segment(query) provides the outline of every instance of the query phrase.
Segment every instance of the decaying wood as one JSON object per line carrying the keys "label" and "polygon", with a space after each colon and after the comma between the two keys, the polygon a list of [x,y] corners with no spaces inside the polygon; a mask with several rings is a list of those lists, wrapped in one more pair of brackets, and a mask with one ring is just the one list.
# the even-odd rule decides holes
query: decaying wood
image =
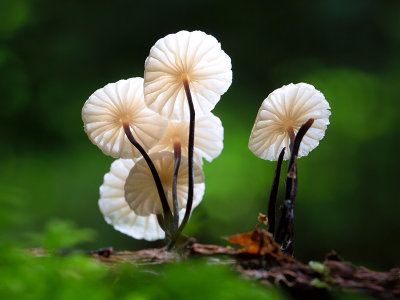
{"label": "decaying wood", "polygon": [[151,264],[160,264],[200,256],[226,257],[231,259],[232,266],[244,276],[268,285],[279,285],[286,289],[297,298],[304,299],[327,299],[331,289],[341,289],[358,291],[380,299],[400,299],[400,268],[395,268],[387,272],[376,272],[363,267],[356,267],[340,258],[335,252],[329,253],[323,263],[313,262],[305,264],[289,256],[283,254],[278,243],[276,243],[270,233],[257,227],[253,231],[234,235],[225,239],[232,243],[243,247],[237,248],[200,244],[191,239],[181,253],[167,251],[166,248],[156,249],[149,249],[132,252],[114,252],[109,248],[101,249],[90,254],[103,261],[112,262],[129,262],[136,265]]}

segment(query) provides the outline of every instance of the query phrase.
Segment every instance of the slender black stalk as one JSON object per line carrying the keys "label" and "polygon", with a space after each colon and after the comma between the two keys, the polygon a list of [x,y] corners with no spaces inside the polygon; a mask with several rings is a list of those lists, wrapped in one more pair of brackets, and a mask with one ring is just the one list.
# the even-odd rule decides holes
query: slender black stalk
{"label": "slender black stalk", "polygon": [[179,225],[179,211],[177,195],[177,182],[179,169],[181,161],[181,144],[179,143],[174,143],[174,170],[172,187],[173,207],[173,235],[177,232]]}
{"label": "slender black stalk", "polygon": [[158,214],[156,215],[159,226],[165,231],[166,231],[165,226],[165,224],[164,219],[162,214]]}
{"label": "slender black stalk", "polygon": [[310,119],[302,125],[297,133],[295,138],[293,144],[292,150],[288,166],[288,171],[287,175],[285,199],[289,199],[294,202],[297,190],[297,166],[296,162],[301,142],[304,136],[312,125],[315,119]]}
{"label": "slender black stalk", "polygon": [[271,190],[270,195],[268,207],[268,231],[274,235],[275,235],[275,215],[277,196],[279,185],[279,183],[281,168],[282,163],[285,152],[285,148],[283,148],[279,156],[274,176]]}
{"label": "slender black stalk", "polygon": [[294,247],[294,228],[293,230],[294,219],[293,202],[290,200],[285,200],[281,209],[281,217],[280,221],[284,221],[278,225],[283,225],[281,231],[278,226],[277,237],[276,241],[281,244],[281,250],[286,254],[293,257]]}
{"label": "slender black stalk", "polygon": [[166,228],[163,228],[166,233],[166,235],[170,235],[168,228],[171,224],[172,220],[172,214],[169,207],[162,184],[161,180],[157,171],[152,161],[149,156],[140,144],[136,140],[133,136],[129,124],[123,124],[125,133],[128,139],[139,151],[142,155],[149,167],[156,185],[157,189],[161,202],[163,210],[164,216],[164,225],[166,225]]}
{"label": "slender black stalk", "polygon": [[183,78],[183,83],[188,102],[190,115],[189,129],[188,150],[188,196],[185,214],[182,222],[178,229],[177,236],[180,234],[187,223],[191,213],[193,201],[194,179],[193,158],[194,146],[195,116],[195,112],[191,94],[189,86],[188,78]]}
{"label": "slender black stalk", "polygon": [[281,209],[281,216],[276,235],[276,241],[281,244],[281,246],[285,253],[293,256],[294,246],[294,233],[293,229],[294,215],[293,208],[296,195],[297,191],[297,159],[298,153],[302,139],[313,123],[315,119],[310,119],[302,125],[299,130],[296,136],[292,145],[291,154],[289,162],[287,175],[286,182],[286,187],[285,200]]}
{"label": "slender black stalk", "polygon": [[289,143],[290,141],[289,148],[291,152],[292,150],[295,138],[295,134],[293,128],[291,127],[289,127],[286,129],[289,136]]}

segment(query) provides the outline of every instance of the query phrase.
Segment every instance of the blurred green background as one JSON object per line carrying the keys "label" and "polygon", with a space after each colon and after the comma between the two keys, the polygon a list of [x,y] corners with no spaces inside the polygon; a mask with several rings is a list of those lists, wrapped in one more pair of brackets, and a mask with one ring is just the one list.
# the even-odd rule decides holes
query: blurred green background
{"label": "blurred green background", "polygon": [[190,223],[185,232],[197,238],[199,242],[225,244],[221,237],[253,229],[259,212],[266,212],[268,194],[276,164],[256,158],[247,148],[248,138],[261,101],[273,90],[291,82],[308,82],[323,92],[332,107],[331,123],[319,147],[299,161],[299,187],[295,210],[296,257],[303,261],[320,260],[333,248],[348,261],[381,270],[400,265],[400,207],[398,189],[398,119],[400,84],[400,2],[363,0],[291,1],[111,1],[0,0],[0,86],[1,98],[0,121],[0,221],[3,240],[11,240],[25,247],[41,246],[32,242],[28,233],[41,232],[50,219],[72,220],[79,226],[97,231],[97,239],[82,245],[85,250],[113,245],[118,250],[132,250],[163,245],[134,240],[116,231],[105,223],[98,207],[99,187],[113,159],[105,156],[89,140],[83,130],[81,108],[88,97],[98,88],[123,78],[142,76],[144,62],[152,45],[161,37],[182,30],[202,30],[215,36],[233,62],[233,83],[213,112],[222,119],[225,130],[224,151],[213,163],[205,163],[206,193],[202,203],[194,212]]}

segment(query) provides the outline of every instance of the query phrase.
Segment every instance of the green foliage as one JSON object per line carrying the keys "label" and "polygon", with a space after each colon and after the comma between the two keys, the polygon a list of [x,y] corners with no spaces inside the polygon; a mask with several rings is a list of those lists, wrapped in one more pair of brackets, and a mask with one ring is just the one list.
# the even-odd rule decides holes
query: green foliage
{"label": "green foliage", "polygon": [[329,274],[329,268],[323,264],[319,262],[314,261],[310,261],[309,264],[310,267],[315,271],[323,276],[328,276]]}
{"label": "green foliage", "polygon": [[74,223],[70,221],[51,220],[46,226],[45,234],[38,236],[37,240],[37,244],[40,245],[46,249],[51,250],[62,248],[67,248],[72,247],[82,242],[87,242],[95,240],[95,232],[91,229],[77,229]]}
{"label": "green foliage", "polygon": [[79,295],[83,299],[107,299],[109,292],[106,286],[102,285],[100,281],[106,275],[106,269],[99,263],[86,257],[76,255],[72,255],[64,257],[56,256],[34,256],[15,247],[2,245],[1,249],[0,288],[0,297],[3,299],[70,299]]}
{"label": "green foliage", "polygon": [[371,300],[374,299],[364,294],[353,292],[349,292],[337,291],[332,293],[332,299],[339,300]]}
{"label": "green foliage", "polygon": [[[87,255],[72,254],[61,255],[54,251],[28,250],[23,250],[10,243],[1,243],[0,248],[0,299],[153,299],[215,299],[286,299],[279,292],[241,278],[227,267],[214,265],[206,261],[194,260],[162,266],[143,265],[138,267],[131,264],[107,264],[96,260]],[[70,247],[77,243],[87,241],[92,235],[92,231],[77,229],[71,222],[51,221],[46,227],[46,231],[40,239],[48,250],[60,247]]]}
{"label": "green foliage", "polygon": [[[264,287],[251,281],[240,278],[225,266],[211,264],[204,261],[191,260],[186,262],[170,264],[164,267],[157,266],[132,272],[132,267],[128,265],[121,266],[116,272],[120,274],[117,284],[121,286],[120,290],[128,295],[126,299],[140,299],[141,296],[145,299],[245,299],[287,299],[275,290]],[[135,289],[128,288],[135,281]]]}
{"label": "green foliage", "polygon": [[0,204],[2,208],[0,211],[0,233],[6,233],[8,227],[21,223],[24,221],[25,214],[23,212],[24,198],[24,194],[19,190],[9,186],[0,185]]}
{"label": "green foliage", "polygon": [[329,284],[317,278],[315,278],[311,280],[310,285],[317,288],[321,288],[325,289],[330,288]]}
{"label": "green foliage", "polygon": [[[384,79],[378,77],[368,73],[352,69],[328,69],[318,69],[305,77],[304,80],[318,86],[320,90],[324,93],[332,108],[333,113],[330,120],[331,124],[328,130],[339,134],[345,138],[350,137],[357,140],[370,140],[382,135],[389,131],[391,126],[396,118],[395,112],[393,110],[394,99],[391,99],[390,94],[394,92],[394,87]],[[376,101],[379,99],[385,99],[385,101]]]}
{"label": "green foliage", "polygon": [[0,2],[0,40],[3,38],[7,38],[11,36],[19,29],[25,25],[29,19],[30,13],[30,1],[24,0],[4,0]]}

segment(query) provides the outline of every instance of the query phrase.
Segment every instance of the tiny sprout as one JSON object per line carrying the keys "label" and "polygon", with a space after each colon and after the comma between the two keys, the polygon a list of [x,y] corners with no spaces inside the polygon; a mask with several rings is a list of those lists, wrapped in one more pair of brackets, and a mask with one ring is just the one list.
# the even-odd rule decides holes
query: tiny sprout
{"label": "tiny sprout", "polygon": [[273,161],[277,159],[284,146],[287,150],[283,159],[288,159],[291,153],[290,149],[294,141],[295,134],[304,123],[310,118],[314,119],[313,125],[307,132],[303,139],[298,155],[298,157],[305,156],[318,145],[320,140],[324,137],[325,131],[329,123],[330,107],[323,94],[314,88],[311,84],[299,83],[297,84],[289,84],[272,92],[263,102],[258,112],[257,117],[250,136],[249,143],[249,149],[257,156],[264,159]]}

